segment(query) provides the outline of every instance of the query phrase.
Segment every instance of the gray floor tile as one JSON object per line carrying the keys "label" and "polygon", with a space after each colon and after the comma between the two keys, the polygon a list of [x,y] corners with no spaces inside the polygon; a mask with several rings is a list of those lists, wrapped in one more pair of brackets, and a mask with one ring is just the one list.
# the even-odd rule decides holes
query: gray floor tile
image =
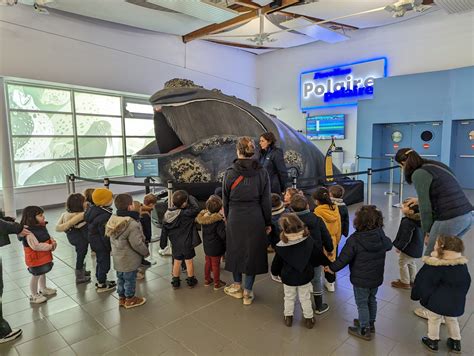
{"label": "gray floor tile", "polygon": [[30,323],[20,326],[23,332],[21,336],[17,339],[16,344],[22,344],[31,340],[35,339],[39,337],[56,331],[53,325],[46,319],[40,319]]}
{"label": "gray floor tile", "polygon": [[14,342],[10,342],[5,344],[0,344],[0,355],[5,356],[18,356],[19,354],[14,346]]}
{"label": "gray floor tile", "polygon": [[101,332],[104,332],[105,330],[98,322],[91,318],[92,319],[86,319],[70,325],[63,328],[58,329],[58,331],[67,343],[71,345],[80,341],[88,338]]}
{"label": "gray floor tile", "polygon": [[128,348],[137,354],[142,355],[146,354],[150,352],[150,350],[160,350],[160,353],[167,355],[193,355],[183,344],[172,338],[160,330],[156,330],[149,333],[145,335],[140,338],[133,341],[127,345]]}
{"label": "gray floor tile", "polygon": [[55,331],[17,346],[16,348],[20,355],[48,355],[53,352],[63,348],[68,346],[67,345],[63,338]]}
{"label": "gray floor tile", "polygon": [[60,349],[50,354],[50,356],[75,356],[76,354],[72,348],[68,346],[67,347]]}
{"label": "gray floor tile", "polygon": [[106,332],[103,332],[83,340],[77,343],[70,345],[73,350],[79,355],[95,355],[102,354],[119,347],[123,345],[124,342],[113,337]]}
{"label": "gray floor tile", "polygon": [[128,342],[132,340],[148,333],[155,329],[152,324],[138,317],[137,317],[129,322],[122,322],[108,329],[109,333],[116,338],[125,342]]}
{"label": "gray floor tile", "polygon": [[62,298],[56,297],[49,298],[47,302],[40,305],[39,309],[43,315],[50,316],[73,308],[79,306],[73,299],[68,296]]}

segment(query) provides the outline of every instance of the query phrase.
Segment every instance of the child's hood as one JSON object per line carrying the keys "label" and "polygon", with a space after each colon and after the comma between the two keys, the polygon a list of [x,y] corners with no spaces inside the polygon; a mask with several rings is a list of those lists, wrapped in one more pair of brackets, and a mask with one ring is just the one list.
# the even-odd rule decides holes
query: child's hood
{"label": "child's hood", "polygon": [[339,218],[339,214],[337,208],[333,210],[326,204],[322,205],[320,205],[316,207],[314,211],[316,215],[317,215],[324,219],[324,221],[329,222],[327,223],[332,223],[336,222]]}
{"label": "child's hood", "polygon": [[280,205],[276,207],[272,207],[272,215],[279,215],[284,213],[287,209],[283,203],[280,204]]}
{"label": "child's hood", "polygon": [[110,215],[108,216],[112,215],[112,213],[111,209],[103,207],[92,205],[86,211],[84,215],[86,222],[90,223],[94,223],[95,220],[101,216],[105,214]]}
{"label": "child's hood", "polygon": [[134,221],[131,217],[127,216],[122,217],[116,215],[112,215],[108,221],[105,228],[105,235],[113,239],[116,239],[126,231],[132,221]]}
{"label": "child's hood", "polygon": [[223,217],[219,212],[215,213],[210,213],[208,210],[204,209],[198,215],[195,220],[198,224],[205,225],[209,225],[215,223],[219,221],[223,221]]}
{"label": "child's hood", "polygon": [[80,228],[87,224],[84,220],[84,212],[76,212],[72,213],[70,212],[66,212],[61,215],[61,216],[56,226],[55,230],[58,232],[64,232],[69,230],[74,227],[79,228]]}
{"label": "child's hood", "polygon": [[373,230],[361,232],[355,232],[354,236],[358,244],[362,246],[366,250],[370,252],[377,252],[383,250],[387,250],[389,241],[384,232],[382,228],[378,228]]}
{"label": "child's hood", "polygon": [[468,260],[466,257],[462,256],[462,254],[458,252],[450,251],[444,251],[442,258],[439,257],[436,251],[432,251],[431,256],[424,256],[422,260],[428,265],[433,266],[449,266],[462,265],[467,264]]}
{"label": "child's hood", "polygon": [[332,202],[337,205],[340,206],[344,206],[346,205],[342,198],[331,198]]}
{"label": "child's hood", "polygon": [[181,213],[182,209],[174,208],[170,208],[165,212],[163,222],[166,224],[172,224],[177,221],[178,218]]}

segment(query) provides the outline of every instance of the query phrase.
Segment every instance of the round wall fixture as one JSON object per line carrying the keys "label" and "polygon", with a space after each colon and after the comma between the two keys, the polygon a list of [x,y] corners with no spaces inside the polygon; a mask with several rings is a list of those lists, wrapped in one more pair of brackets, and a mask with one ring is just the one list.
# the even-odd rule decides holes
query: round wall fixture
{"label": "round wall fixture", "polygon": [[394,143],[398,143],[402,141],[403,137],[403,135],[401,131],[395,131],[391,133],[391,138]]}
{"label": "round wall fixture", "polygon": [[428,142],[432,140],[434,136],[432,131],[426,130],[422,132],[420,136],[421,138],[424,142]]}
{"label": "round wall fixture", "polygon": [[469,140],[473,141],[474,139],[474,130],[473,130],[469,132]]}

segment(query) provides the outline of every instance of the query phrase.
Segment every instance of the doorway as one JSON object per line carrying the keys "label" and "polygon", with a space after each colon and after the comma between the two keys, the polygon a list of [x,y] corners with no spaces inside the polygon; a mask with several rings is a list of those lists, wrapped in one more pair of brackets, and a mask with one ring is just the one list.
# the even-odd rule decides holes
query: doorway
{"label": "doorway", "polygon": [[451,147],[451,166],[462,188],[469,189],[474,189],[474,120],[463,120],[461,121],[453,121],[453,125]]}

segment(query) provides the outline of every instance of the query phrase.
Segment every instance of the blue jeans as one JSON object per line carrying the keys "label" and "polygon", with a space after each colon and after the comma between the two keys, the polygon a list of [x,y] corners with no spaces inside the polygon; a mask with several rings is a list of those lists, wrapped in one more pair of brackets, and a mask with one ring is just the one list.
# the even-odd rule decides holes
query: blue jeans
{"label": "blue jeans", "polygon": [[376,318],[377,308],[376,294],[379,288],[362,288],[353,286],[355,301],[357,306],[359,323],[361,328],[369,327],[371,322],[375,322]]}
{"label": "blue jeans", "polygon": [[448,220],[440,221],[434,221],[429,234],[429,238],[428,245],[426,246],[424,255],[429,256],[433,252],[435,243],[437,239],[440,235],[445,235],[456,236],[460,238],[464,235],[470,230],[472,223],[473,218],[472,216],[472,212],[468,212],[470,213],[464,215],[453,218]]}
{"label": "blue jeans", "polygon": [[131,272],[117,272],[117,290],[119,297],[123,297],[130,298],[135,296],[136,283],[137,271],[133,271]]}
{"label": "blue jeans", "polygon": [[[255,282],[255,275],[246,275],[245,277],[244,288],[245,290],[252,291],[254,282]],[[233,273],[233,278],[235,283],[241,284],[242,282],[242,273]]]}
{"label": "blue jeans", "polygon": [[317,295],[319,296],[323,295],[322,278],[322,271],[323,267],[321,266],[317,266],[319,267],[314,267],[314,276],[311,282],[313,287],[313,295]]}

